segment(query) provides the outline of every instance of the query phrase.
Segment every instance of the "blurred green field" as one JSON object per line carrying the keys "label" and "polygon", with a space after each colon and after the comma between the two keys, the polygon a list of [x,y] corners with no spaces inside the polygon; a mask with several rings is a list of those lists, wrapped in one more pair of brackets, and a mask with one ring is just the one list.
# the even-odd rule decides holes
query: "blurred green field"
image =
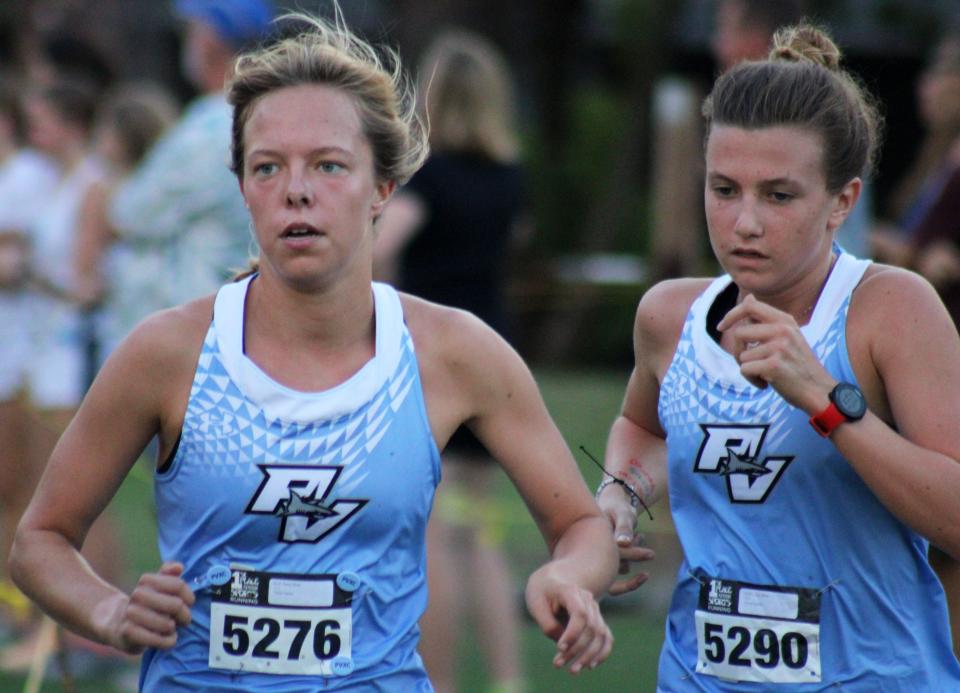
{"label": "blurred green field", "polygon": [[[603,608],[615,638],[614,650],[609,659],[597,670],[584,672],[575,677],[550,665],[555,646],[530,622],[525,628],[523,646],[530,693],[565,693],[620,690],[642,693],[655,691],[657,661],[663,638],[663,625],[678,558],[670,522],[664,512],[654,509],[655,522],[645,529],[649,544],[658,551],[658,560],[646,567],[652,579],[633,595],[605,600]],[[600,480],[601,472],[579,449],[581,445],[601,460],[608,429],[619,409],[629,371],[537,371],[535,375],[548,407],[574,454],[589,486],[593,489]],[[541,538],[512,486],[503,478],[501,494],[516,510],[516,525],[509,534],[508,547],[518,584],[547,556]],[[478,658],[468,658],[460,681],[462,693],[484,693],[488,688]]]}
{"label": "blurred green field", "polygon": [[[523,634],[524,662],[527,672],[530,693],[551,693],[603,691],[616,689],[643,692],[654,690],[657,658],[662,640],[663,620],[675,568],[676,552],[667,515],[655,509],[656,520],[647,533],[649,542],[658,552],[658,560],[648,567],[652,579],[635,594],[618,599],[605,599],[604,609],[617,642],[609,660],[596,670],[584,672],[575,677],[550,665],[555,647],[528,621]],[[578,449],[582,444],[597,457],[602,457],[607,429],[618,410],[628,372],[582,372],[538,370],[536,376],[550,410],[578,460],[587,483],[593,488],[599,480],[600,472]],[[126,481],[109,510],[118,518],[132,582],[141,571],[154,568],[157,563],[150,470],[144,461]],[[517,599],[521,599],[523,578],[546,557],[545,545],[517,494],[504,475],[500,492],[508,517],[507,548],[517,581]],[[79,693],[121,693],[135,688],[134,668],[116,672],[98,672],[85,677],[78,670],[75,690]],[[467,621],[461,649],[464,655],[461,679],[461,693],[485,693],[489,687],[471,633],[471,624]],[[24,678],[0,674],[0,693],[23,690]],[[49,692],[63,691],[57,671],[51,667],[42,691]]]}

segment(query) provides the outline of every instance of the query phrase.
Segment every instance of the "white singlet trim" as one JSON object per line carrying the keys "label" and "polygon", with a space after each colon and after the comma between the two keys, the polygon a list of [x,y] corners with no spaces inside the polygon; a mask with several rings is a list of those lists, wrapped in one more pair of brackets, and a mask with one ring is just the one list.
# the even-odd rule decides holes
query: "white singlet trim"
{"label": "white singlet trim", "polygon": [[213,322],[222,363],[237,386],[252,401],[261,407],[269,418],[302,423],[333,418],[353,412],[375,395],[394,372],[400,360],[402,335],[404,330],[402,308],[397,292],[390,286],[380,283],[372,283],[375,308],[375,356],[346,381],[325,391],[307,392],[295,390],[275,381],[243,353],[243,320],[247,290],[253,276],[224,286],[219,291],[215,301]]}
{"label": "white singlet trim", "polygon": [[[691,308],[693,315],[692,340],[696,355],[705,372],[718,381],[729,384],[740,390],[753,386],[740,374],[740,367],[733,355],[723,349],[709,334],[706,329],[707,313],[717,297],[733,281],[728,274],[714,280],[694,302]],[[843,252],[838,258],[816,303],[810,321],[800,328],[807,342],[812,345],[822,338],[842,304],[860,281],[872,261],[859,259]]]}

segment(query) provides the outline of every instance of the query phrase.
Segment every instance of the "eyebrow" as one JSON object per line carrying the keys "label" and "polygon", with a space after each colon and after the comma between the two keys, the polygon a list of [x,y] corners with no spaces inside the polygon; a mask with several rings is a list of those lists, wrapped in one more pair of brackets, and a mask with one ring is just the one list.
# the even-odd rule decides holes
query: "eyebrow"
{"label": "eyebrow", "polygon": [[[777,178],[760,181],[760,186],[771,187],[785,185],[797,185],[799,184],[797,180],[787,177],[780,177]],[[732,183],[736,183],[736,180],[721,173],[715,172],[708,172],[706,178],[709,180],[720,180]]]}
{"label": "eyebrow", "polygon": [[[353,153],[346,149],[335,145],[319,147],[309,151],[308,156],[315,156],[338,155],[348,157],[352,157]],[[277,150],[269,148],[258,148],[249,151],[249,156],[259,155],[274,156],[282,156],[281,152]]]}

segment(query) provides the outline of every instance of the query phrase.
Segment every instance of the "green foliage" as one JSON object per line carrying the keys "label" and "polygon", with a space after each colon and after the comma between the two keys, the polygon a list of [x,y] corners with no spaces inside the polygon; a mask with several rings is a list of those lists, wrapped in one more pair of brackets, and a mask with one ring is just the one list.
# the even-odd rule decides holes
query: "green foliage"
{"label": "green foliage", "polygon": [[[544,142],[539,131],[534,128],[528,135],[527,144],[534,213],[538,232],[533,242],[540,254],[548,257],[571,252],[583,246],[584,229],[592,206],[604,196],[609,185],[613,160],[622,143],[623,124],[631,117],[625,99],[613,89],[598,83],[583,85],[571,92],[567,106],[568,118],[567,137],[559,149]],[[635,218],[630,225],[634,234],[645,221]],[[642,200],[643,191],[636,191]]]}
{"label": "green foliage", "polygon": [[[657,662],[663,638],[665,601],[656,599],[642,588],[636,597],[606,598],[603,608],[615,639],[614,649],[609,659],[595,670],[582,672],[576,677],[551,665],[556,648],[531,621],[524,626],[522,641],[529,693],[575,693],[616,690],[644,692],[655,690]],[[602,461],[608,429],[619,411],[630,370],[618,371],[591,371],[541,370],[536,373],[537,381],[551,414],[572,451],[590,488],[594,487],[600,479],[600,472],[579,449],[581,445]],[[499,496],[511,503],[513,523],[508,534],[508,550],[520,597],[523,580],[547,556],[541,538],[506,475],[499,478]],[[461,693],[485,693],[490,689],[471,630],[468,626],[460,650],[468,655],[460,677]],[[654,563],[647,567],[662,583],[673,584],[674,565]]]}

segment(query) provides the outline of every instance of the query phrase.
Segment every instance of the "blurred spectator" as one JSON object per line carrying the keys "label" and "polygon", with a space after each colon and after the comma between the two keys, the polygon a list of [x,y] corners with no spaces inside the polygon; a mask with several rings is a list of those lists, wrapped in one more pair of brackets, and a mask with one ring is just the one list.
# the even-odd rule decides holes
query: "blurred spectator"
{"label": "blurred spectator", "polygon": [[[877,259],[900,265],[910,264],[918,229],[939,199],[943,198],[947,184],[957,168],[957,144],[960,140],[960,37],[949,33],[938,45],[928,66],[921,75],[917,85],[917,105],[920,119],[925,129],[925,136],[914,161],[892,194],[882,222],[874,228],[871,237],[874,253]],[[923,244],[928,244],[934,239],[927,237]],[[929,228],[924,235],[931,236]]]}
{"label": "blurred spectator", "polygon": [[[889,241],[883,248],[890,260],[912,267],[932,283],[944,302],[955,324],[960,326],[960,34],[950,33],[937,45],[932,62],[921,77],[918,93],[921,115],[928,128],[927,137],[913,168],[903,184],[899,230],[887,231],[889,238],[877,233],[873,238]],[[954,650],[960,657],[960,564],[938,548],[930,546],[930,561],[946,589],[951,615]]]}
{"label": "blurred spectator", "polygon": [[43,201],[41,210],[31,230],[32,262],[31,278],[39,290],[31,298],[33,314],[34,341],[30,373],[30,393],[35,406],[44,412],[62,410],[65,416],[54,428],[63,430],[89,382],[87,327],[84,317],[72,297],[75,284],[74,261],[81,204],[92,186],[102,183],[106,176],[106,169],[89,148],[96,106],[95,92],[84,82],[60,80],[38,89],[28,97],[27,104],[29,138],[32,145],[55,162],[59,170],[59,179],[53,194]]}
{"label": "blurred spectator", "polygon": [[113,192],[142,160],[151,146],[177,118],[177,104],[170,93],[155,84],[124,84],[108,95],[98,112],[95,130],[95,150],[109,168],[109,178],[91,187],[82,205],[77,252],[75,259],[77,281],[75,293],[78,302],[86,306],[102,306],[97,321],[97,338],[102,355],[110,353],[126,333],[126,328],[141,317],[144,298],[136,291],[144,285],[142,278],[155,270],[153,248],[130,243],[114,243],[116,235],[108,220],[107,211]]}
{"label": "blurred spectator", "polygon": [[[10,514],[20,516],[57,441],[71,419],[88,385],[91,371],[91,319],[72,299],[75,284],[74,263],[80,207],[89,189],[103,180],[107,172],[89,148],[96,103],[96,91],[87,82],[59,78],[30,92],[26,100],[27,128],[30,144],[53,161],[58,175],[54,187],[38,202],[29,227],[31,292],[28,297],[30,349],[27,365],[27,390],[30,405],[27,429],[27,451],[16,468],[20,476],[18,488],[23,494],[11,498]],[[109,520],[104,517],[90,530],[83,554],[107,574],[117,575],[118,553]],[[23,638],[0,652],[0,668],[12,671],[26,670],[40,641],[39,624],[35,622]]]}
{"label": "blurred spectator", "polygon": [[[653,214],[650,244],[650,284],[669,277],[699,275],[707,271],[708,255],[704,240],[707,236],[703,214],[703,181],[702,130],[700,108],[704,95],[703,86],[678,76],[667,76],[655,85],[653,96]],[[803,17],[804,0],[717,0],[711,48],[719,71],[724,71],[742,60],[766,58],[774,31],[780,26],[794,24]]]}
{"label": "blurred spectator", "polygon": [[[503,292],[509,249],[524,210],[523,180],[513,122],[512,87],[506,63],[496,48],[479,36],[455,30],[437,37],[420,64],[420,99],[430,126],[431,158],[389,204],[375,226],[378,234],[375,256],[381,275],[398,261],[399,287],[429,300],[471,311],[503,334],[507,329]],[[492,489],[499,469],[470,431],[463,427],[454,434],[443,452],[443,483],[438,490],[427,534],[428,576],[430,600],[421,624],[421,655],[437,691],[447,693],[456,690],[458,636],[464,623],[464,610],[472,610],[479,629],[479,641],[496,691],[523,691],[519,637],[520,616],[515,599],[516,590],[502,549],[503,521]]]}
{"label": "blurred spectator", "polygon": [[794,24],[803,17],[805,10],[805,0],[718,0],[715,17],[715,26],[711,44],[713,55],[720,72],[724,72],[743,60],[758,60],[766,57],[770,47],[773,34],[778,27]]}
{"label": "blurred spectator", "polygon": [[25,286],[28,257],[28,232],[56,184],[57,171],[53,163],[24,145],[25,120],[20,99],[20,83],[8,75],[0,79],[0,365],[0,501],[0,628],[4,629],[26,618],[29,608],[26,600],[7,578],[7,559],[19,516],[32,491],[24,460],[27,454],[27,415],[22,394],[30,348],[27,326],[30,321]]}
{"label": "blurred spectator", "polygon": [[245,265],[251,240],[246,211],[235,178],[228,168],[231,125],[231,115],[223,90],[235,56],[241,50],[267,36],[275,12],[270,0],[177,0],[175,10],[185,23],[182,62],[184,73],[202,94],[187,106],[180,120],[161,137],[138,168],[119,185],[109,205],[109,221],[121,242],[149,251],[156,263],[139,277],[126,275],[130,282],[122,288],[140,297],[138,314],[123,315],[125,324],[118,325],[119,334],[127,332],[142,316],[214,291],[238,268]]}
{"label": "blurred spectator", "polygon": [[944,184],[941,193],[931,205],[927,213],[916,225],[912,248],[912,266],[931,282],[937,289],[956,325],[960,326],[960,139],[952,148],[948,162],[953,168]]}
{"label": "blurred spectator", "polygon": [[39,86],[52,84],[60,79],[78,80],[89,84],[98,96],[111,87],[115,77],[115,70],[101,52],[84,39],[64,31],[57,31],[42,36],[33,48],[31,58],[28,63],[28,77],[32,84]]}

